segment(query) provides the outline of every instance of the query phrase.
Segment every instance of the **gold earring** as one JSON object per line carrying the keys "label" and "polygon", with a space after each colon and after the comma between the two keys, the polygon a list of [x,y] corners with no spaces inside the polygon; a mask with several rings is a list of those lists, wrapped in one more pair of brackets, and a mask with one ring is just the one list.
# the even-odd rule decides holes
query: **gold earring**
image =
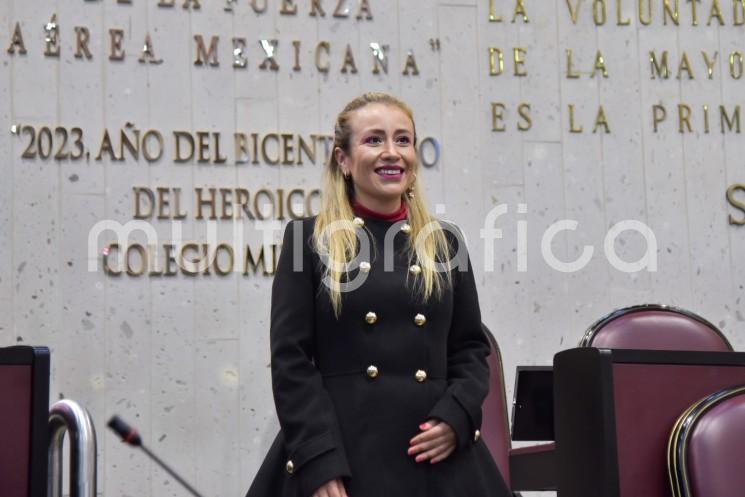
{"label": "gold earring", "polygon": [[413,189],[414,190],[413,186],[415,181],[416,181],[416,175],[414,172],[411,185],[410,185],[408,189],[407,187],[406,194],[409,199],[413,199],[415,197],[414,193]]}

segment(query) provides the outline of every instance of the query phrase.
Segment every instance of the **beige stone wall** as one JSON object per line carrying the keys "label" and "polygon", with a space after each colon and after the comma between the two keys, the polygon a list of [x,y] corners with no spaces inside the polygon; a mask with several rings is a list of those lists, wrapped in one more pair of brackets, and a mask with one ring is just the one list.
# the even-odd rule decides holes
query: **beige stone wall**
{"label": "beige stone wall", "polygon": [[[554,352],[573,346],[590,323],[616,307],[645,302],[673,303],[694,310],[720,326],[738,349],[745,344],[742,297],[745,293],[745,228],[727,222],[745,217],[724,195],[729,186],[745,183],[745,138],[734,122],[745,87],[739,64],[745,50],[743,14],[735,1],[700,1],[694,26],[690,2],[681,2],[676,26],[659,1],[652,1],[651,24],[630,0],[524,0],[527,23],[514,0],[369,0],[370,21],[358,0],[341,1],[340,17],[333,16],[338,0],[321,0],[326,16],[310,16],[311,1],[250,0],[185,2],[133,0],[129,5],[112,0],[10,1],[0,7],[0,344],[46,344],[52,348],[52,401],[63,396],[80,401],[92,412],[99,434],[99,488],[106,496],[186,495],[163,473],[104,430],[105,420],[116,412],[137,425],[153,450],[182,471],[206,495],[242,495],[277,430],[269,383],[268,314],[271,276],[243,271],[241,258],[232,274],[113,276],[102,271],[102,250],[116,238],[105,232],[88,251],[89,232],[103,219],[123,224],[134,219],[135,188],[168,188],[173,214],[173,188],[181,188],[180,207],[188,215],[177,223],[185,241],[266,248],[268,261],[287,217],[270,216],[268,222],[197,219],[196,188],[243,189],[249,192],[301,189],[307,194],[318,186],[327,135],[343,102],[366,90],[395,92],[414,107],[420,137],[430,137],[442,146],[438,163],[421,173],[429,195],[466,233],[477,275],[484,319],[502,344],[509,387],[516,364],[550,364]],[[620,272],[604,254],[603,244],[610,227],[623,220],[641,221],[655,234],[657,271]],[[558,260],[575,261],[589,244],[595,255],[583,269],[564,273],[549,266],[540,248],[547,227],[562,219],[577,220],[577,230],[558,233],[551,246]],[[217,163],[214,142],[191,160],[176,163],[174,131],[219,134],[224,163]],[[163,157],[152,161],[127,151],[119,161],[120,131],[134,137],[135,130],[162,134]],[[648,247],[638,232],[626,231],[616,240],[617,255],[628,262],[639,259]],[[217,65],[197,64],[196,36],[218,36]],[[503,203],[509,212],[493,221],[504,237],[487,243],[482,234],[488,213]],[[277,40],[278,71],[262,70],[261,40]],[[174,241],[174,219],[148,219],[161,245]],[[55,13],[60,56],[45,56],[45,28]],[[388,73],[375,74],[370,42],[388,45]],[[298,136],[316,144],[316,161],[298,165]],[[233,38],[245,38],[246,68],[233,68]],[[250,159],[244,163],[235,151],[234,133],[245,133]],[[659,64],[665,51],[670,74],[665,80],[651,70],[650,50]],[[139,61],[148,33],[159,65]],[[88,28],[90,60],[78,45],[75,27]],[[359,72],[341,73],[348,44]],[[413,51],[419,74],[403,75],[409,51]],[[503,51],[504,69],[500,76],[498,52],[490,68],[490,47]],[[111,30],[121,29],[121,49],[112,49]],[[608,122],[592,131],[601,105]],[[256,133],[260,158],[253,163],[252,133]],[[104,129],[109,131],[113,150],[102,148]],[[733,124],[723,132],[720,105]],[[151,158],[158,143],[154,133],[147,138]],[[274,238],[264,239],[261,228],[274,227]],[[281,152],[282,139],[293,145],[292,152]],[[26,54],[14,33],[18,24]],[[432,161],[431,141],[423,153]],[[141,232],[129,241],[145,243]],[[721,25],[713,4],[721,6]]]}

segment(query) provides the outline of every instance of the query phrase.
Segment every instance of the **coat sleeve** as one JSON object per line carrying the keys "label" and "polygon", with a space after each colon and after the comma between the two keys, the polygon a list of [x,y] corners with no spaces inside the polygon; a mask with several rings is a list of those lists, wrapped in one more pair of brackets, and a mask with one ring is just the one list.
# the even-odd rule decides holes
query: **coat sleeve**
{"label": "coat sleeve", "polygon": [[482,418],[481,406],[488,392],[489,384],[489,369],[486,361],[489,351],[489,342],[482,329],[481,316],[474,276],[463,238],[456,228],[455,245],[462,250],[463,257],[456,257],[457,265],[453,273],[453,312],[447,347],[447,390],[430,412],[430,417],[440,419],[448,423],[456,433],[458,448],[464,448],[475,441],[475,431],[480,429]]}
{"label": "coat sleeve", "polygon": [[323,384],[322,378],[313,361],[315,322],[315,292],[313,280],[313,259],[305,230],[310,224],[293,220],[286,228],[272,289],[270,334],[272,382],[275,403],[288,454],[287,470],[291,478],[296,478],[302,496],[309,496],[323,483],[336,478],[351,477],[333,404]]}

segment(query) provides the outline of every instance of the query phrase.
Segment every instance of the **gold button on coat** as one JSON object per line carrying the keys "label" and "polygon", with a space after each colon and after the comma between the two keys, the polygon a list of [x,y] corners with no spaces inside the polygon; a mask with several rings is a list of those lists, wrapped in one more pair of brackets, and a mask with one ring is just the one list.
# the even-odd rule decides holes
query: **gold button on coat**
{"label": "gold button on coat", "polygon": [[425,381],[427,377],[427,375],[426,371],[422,370],[417,370],[415,374],[415,376],[416,380],[420,383]]}
{"label": "gold button on coat", "polygon": [[364,225],[365,224],[363,219],[359,217],[355,217],[352,222],[353,222],[354,226],[355,226],[359,228],[363,227]]}
{"label": "gold button on coat", "polygon": [[288,460],[286,464],[286,470],[288,474],[293,474],[294,470],[294,464],[292,460]]}
{"label": "gold button on coat", "polygon": [[422,270],[420,266],[417,264],[413,264],[415,265],[410,266],[409,271],[411,274],[416,275],[420,274]]}
{"label": "gold button on coat", "polygon": [[365,321],[369,324],[373,324],[377,321],[377,317],[376,313],[371,311],[367,313],[365,317]]}
{"label": "gold button on coat", "polygon": [[360,263],[359,267],[360,271],[365,273],[369,272],[371,268],[371,264],[369,262],[365,261],[364,261]]}
{"label": "gold button on coat", "polygon": [[403,233],[408,234],[411,232],[411,227],[408,223],[404,223],[400,228]]}
{"label": "gold button on coat", "polygon": [[379,372],[377,367],[373,365],[369,365],[367,369],[367,373],[368,377],[372,378],[376,378],[378,376]]}
{"label": "gold button on coat", "polygon": [[414,319],[414,323],[418,326],[423,326],[426,322],[426,318],[423,314],[419,313],[415,315]]}
{"label": "gold button on coat", "polygon": [[476,429],[474,433],[474,442],[477,442],[480,438],[481,435],[480,430]]}

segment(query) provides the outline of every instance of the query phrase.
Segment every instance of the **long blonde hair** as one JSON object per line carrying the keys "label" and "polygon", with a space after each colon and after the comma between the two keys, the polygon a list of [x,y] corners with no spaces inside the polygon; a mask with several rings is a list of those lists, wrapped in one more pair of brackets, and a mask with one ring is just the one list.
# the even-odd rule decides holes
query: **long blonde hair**
{"label": "long blonde hair", "polygon": [[[348,103],[337,117],[334,132],[334,143],[323,175],[321,207],[315,223],[313,238],[315,250],[327,261],[322,279],[326,284],[328,294],[337,319],[341,312],[341,280],[347,266],[355,256],[357,249],[357,238],[351,220],[354,215],[351,201],[353,192],[351,180],[346,180],[334,152],[337,146],[347,154],[350,150],[350,140],[352,133],[350,118],[356,110],[373,103],[395,106],[404,112],[410,119],[414,128],[414,146],[416,146],[416,135],[412,110],[405,103],[386,93],[365,93]],[[439,272],[433,263],[438,261],[447,262],[450,258],[450,248],[444,233],[439,224],[429,214],[420,183],[415,181],[410,186],[411,198],[404,193],[401,200],[406,204],[411,231],[407,243],[410,260],[430,261],[421,265],[420,279],[416,287],[424,301],[440,296],[445,286],[452,284],[450,271]],[[328,229],[332,224],[336,227],[342,222],[342,229]],[[414,173],[418,172],[419,164],[415,160]],[[416,242],[421,233],[423,238]]]}

